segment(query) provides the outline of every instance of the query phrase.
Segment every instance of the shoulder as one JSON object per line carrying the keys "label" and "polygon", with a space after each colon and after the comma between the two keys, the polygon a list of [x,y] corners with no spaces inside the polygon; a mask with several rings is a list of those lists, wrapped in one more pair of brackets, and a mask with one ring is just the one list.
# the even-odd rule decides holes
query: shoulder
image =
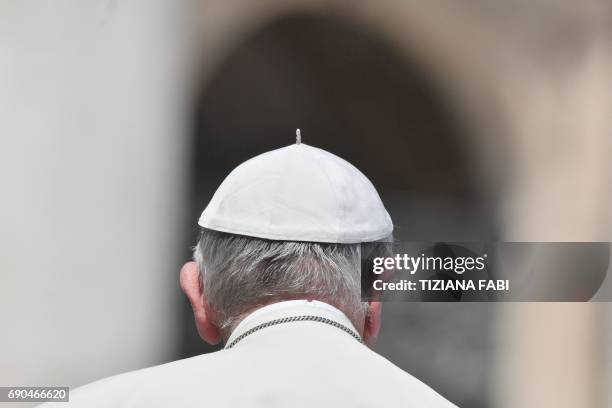
{"label": "shoulder", "polygon": [[[215,365],[216,353],[211,353],[190,358],[116,375],[99,380],[70,390],[69,397],[69,402],[64,405],[71,408],[79,408],[83,407],[92,408],[133,406],[134,401],[148,400],[147,407],[170,406],[158,399],[169,388],[175,388],[189,378],[201,378],[212,372],[210,368]],[[63,405],[57,403],[40,405],[40,408],[49,408],[59,407]]]}
{"label": "shoulder", "polygon": [[[275,358],[270,358],[271,353],[258,353],[236,350],[212,353],[102,379],[70,391],[70,400],[68,404],[55,403],[43,406],[49,408],[66,406],[70,408],[143,407],[151,408],[172,406],[199,407],[202,402],[202,391],[206,390],[208,401],[215,406],[238,406],[230,401],[248,401],[254,395],[273,394],[280,398],[291,399],[287,390],[296,391],[301,387],[288,380],[298,378],[302,389],[304,385],[315,386],[325,393],[337,394],[336,398],[346,398],[363,406],[412,406],[422,408],[457,408],[428,386],[367,347],[351,341],[341,350],[318,349],[316,353],[305,352],[288,354],[282,353]],[[235,386],[227,387],[237,382],[242,384],[242,393],[236,394]],[[267,370],[265,382],[261,377],[261,372]]]}
{"label": "shoulder", "polygon": [[458,408],[452,403],[429,386],[414,376],[399,367],[376,352],[371,351],[370,358],[371,373],[383,377],[376,379],[382,384],[381,388],[383,393],[390,394],[396,399],[403,399],[408,402],[413,406],[420,406],[428,408]]}

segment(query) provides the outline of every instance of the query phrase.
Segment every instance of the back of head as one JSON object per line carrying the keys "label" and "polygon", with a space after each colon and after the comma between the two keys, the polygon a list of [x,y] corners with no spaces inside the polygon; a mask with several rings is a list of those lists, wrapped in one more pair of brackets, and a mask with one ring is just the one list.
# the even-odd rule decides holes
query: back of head
{"label": "back of head", "polygon": [[354,322],[364,321],[367,305],[361,302],[360,269],[360,244],[321,243],[294,241],[276,241],[225,233],[203,228],[194,255],[203,275],[204,289],[208,303],[215,314],[222,330],[227,333],[248,313],[260,307],[283,300],[300,299],[319,300],[332,305],[341,310]]}
{"label": "back of head", "polygon": [[343,311],[356,326],[361,326],[367,309],[361,301],[360,278],[360,243],[388,238],[393,230],[391,219],[372,183],[355,167],[343,159],[324,150],[303,144],[299,138],[296,144],[261,154],[241,164],[230,173],[217,190],[199,220],[202,231],[195,253],[203,283],[206,301],[216,318],[216,323],[226,335],[248,313],[262,306],[283,300],[304,299],[323,301]]}

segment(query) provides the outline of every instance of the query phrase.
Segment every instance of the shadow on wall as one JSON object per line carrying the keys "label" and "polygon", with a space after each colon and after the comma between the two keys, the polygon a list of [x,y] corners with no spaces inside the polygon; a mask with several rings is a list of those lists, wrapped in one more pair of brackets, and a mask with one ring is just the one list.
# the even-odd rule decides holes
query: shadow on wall
{"label": "shadow on wall", "polygon": [[[395,235],[397,240],[482,240],[495,236],[494,216],[474,176],[464,130],[436,86],[436,82],[418,64],[408,60],[395,49],[367,30],[339,20],[300,14],[274,20],[227,52],[225,59],[205,82],[194,105],[193,170],[193,223],[225,176],[236,166],[252,156],[293,143],[295,128],[302,128],[302,142],[331,151],[352,163],[365,173],[378,189],[396,225]],[[417,326],[424,327],[418,337],[419,342],[429,335],[437,337],[437,347],[445,348],[437,329],[426,324],[443,312],[449,319],[469,319],[479,330],[474,353],[467,353],[471,363],[485,367],[487,353],[476,353],[485,349],[490,320],[484,308],[412,308],[407,304],[393,306],[394,312],[386,317],[386,331],[381,352],[403,368],[431,381],[456,402],[467,402],[471,407],[484,406],[484,401],[464,398],[472,389],[457,389],[457,379],[445,378],[438,368],[423,361],[412,363],[412,359],[434,354],[436,350],[424,350],[415,356],[409,343],[414,340],[404,322],[417,321]],[[183,357],[210,351],[197,336],[188,307],[185,302]],[[482,387],[486,369],[482,368],[473,381]],[[461,366],[461,356],[453,355],[458,360],[442,362]],[[480,389],[478,398],[485,398]]]}

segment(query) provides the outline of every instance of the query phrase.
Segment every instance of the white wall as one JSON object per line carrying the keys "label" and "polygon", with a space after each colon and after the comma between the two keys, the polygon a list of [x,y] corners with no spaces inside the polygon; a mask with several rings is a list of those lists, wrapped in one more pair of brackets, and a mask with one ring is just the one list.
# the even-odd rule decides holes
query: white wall
{"label": "white wall", "polygon": [[111,374],[157,363],[168,358],[175,347],[178,299],[177,270],[179,265],[177,239],[183,232],[184,165],[183,160],[185,137],[181,121],[181,2],[144,0],[83,2],[66,0],[49,2],[26,1],[0,2],[0,325],[0,385],[76,385]]}

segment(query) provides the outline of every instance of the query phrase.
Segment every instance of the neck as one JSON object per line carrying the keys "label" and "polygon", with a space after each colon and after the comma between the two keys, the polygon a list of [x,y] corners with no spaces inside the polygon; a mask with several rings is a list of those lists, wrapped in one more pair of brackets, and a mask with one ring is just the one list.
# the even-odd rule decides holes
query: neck
{"label": "neck", "polygon": [[232,329],[228,333],[223,336],[226,343],[238,333],[248,329],[248,327],[265,321],[280,317],[299,314],[307,314],[324,315],[332,319],[340,321],[347,325],[361,336],[363,336],[363,322],[355,324],[347,315],[337,308],[327,303],[315,300],[296,299],[298,300],[285,300],[265,305],[252,310],[243,316],[236,324],[232,325]]}

